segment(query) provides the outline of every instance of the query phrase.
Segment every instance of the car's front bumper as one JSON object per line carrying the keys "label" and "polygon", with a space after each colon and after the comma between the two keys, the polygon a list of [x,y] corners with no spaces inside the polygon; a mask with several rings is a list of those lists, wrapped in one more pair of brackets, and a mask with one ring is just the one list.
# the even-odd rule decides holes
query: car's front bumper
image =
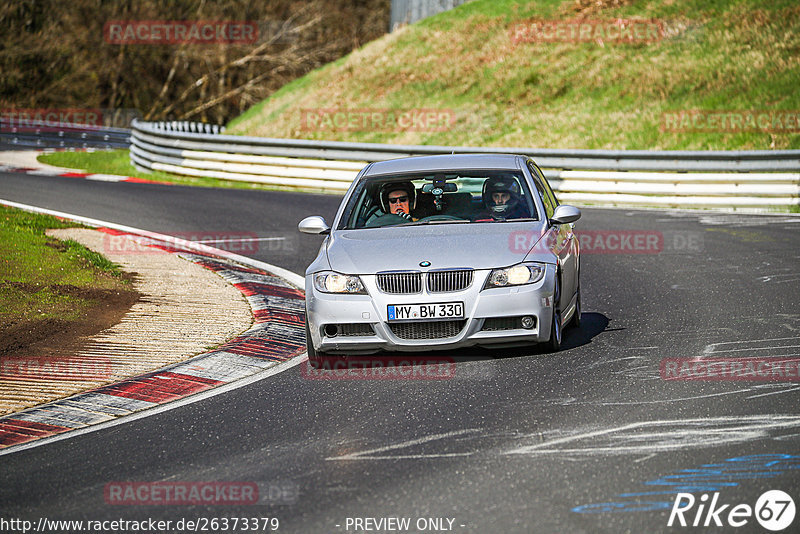
{"label": "car's front bumper", "polygon": [[[307,319],[314,348],[321,352],[358,354],[384,350],[408,352],[453,349],[478,345],[485,346],[517,345],[548,341],[553,311],[553,294],[556,274],[554,265],[548,265],[544,277],[534,284],[503,288],[482,289],[489,274],[488,270],[476,271],[472,285],[464,291],[441,293],[420,293],[412,295],[386,294],[378,289],[374,275],[360,276],[369,295],[330,294],[317,291],[311,283],[311,276],[306,276],[306,293]],[[424,337],[420,339],[408,339],[398,336],[387,319],[387,305],[448,303],[456,301],[464,303],[465,319],[462,327],[450,325],[450,332],[458,330],[457,334],[447,337]],[[341,328],[332,336],[330,325],[355,325],[359,335],[341,334]],[[532,317],[535,323],[531,328],[523,328],[520,322],[509,324],[498,319]],[[410,330],[417,330],[418,326],[409,326]]]}

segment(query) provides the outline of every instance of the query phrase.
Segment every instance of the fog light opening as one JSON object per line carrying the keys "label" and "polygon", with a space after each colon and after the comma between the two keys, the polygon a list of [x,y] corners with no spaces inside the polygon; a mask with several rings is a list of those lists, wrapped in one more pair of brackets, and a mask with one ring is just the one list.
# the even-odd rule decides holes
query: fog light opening
{"label": "fog light opening", "polygon": [[333,324],[329,324],[324,326],[324,332],[327,337],[336,337],[338,333],[338,329],[337,325]]}
{"label": "fog light opening", "polygon": [[523,316],[521,319],[521,324],[524,329],[530,329],[534,328],[535,324],[535,321],[533,317],[529,316]]}

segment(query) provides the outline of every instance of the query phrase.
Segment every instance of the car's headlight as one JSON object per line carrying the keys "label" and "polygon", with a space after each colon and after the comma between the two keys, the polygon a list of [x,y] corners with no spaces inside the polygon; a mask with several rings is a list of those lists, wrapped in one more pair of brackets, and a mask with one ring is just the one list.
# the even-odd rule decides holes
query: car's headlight
{"label": "car's headlight", "polygon": [[514,286],[534,283],[542,279],[545,273],[545,265],[538,263],[524,263],[505,268],[493,270],[490,274],[483,289],[491,288]]}
{"label": "car's headlight", "polygon": [[354,275],[347,275],[329,271],[313,274],[313,279],[314,287],[319,291],[329,293],[367,294],[367,293],[359,277]]}

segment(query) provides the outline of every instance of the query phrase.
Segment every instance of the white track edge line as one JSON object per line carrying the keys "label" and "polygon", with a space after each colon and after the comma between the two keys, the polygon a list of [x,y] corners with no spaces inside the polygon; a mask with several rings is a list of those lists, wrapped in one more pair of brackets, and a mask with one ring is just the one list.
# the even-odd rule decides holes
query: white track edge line
{"label": "white track edge line", "polygon": [[285,371],[301,363],[307,359],[304,353],[301,355],[244,378],[231,382],[173,401],[168,402],[151,408],[147,408],[129,415],[121,416],[114,419],[42,438],[31,442],[11,446],[5,449],[0,450],[0,457],[54,442],[75,437],[155,415],[237,389]]}

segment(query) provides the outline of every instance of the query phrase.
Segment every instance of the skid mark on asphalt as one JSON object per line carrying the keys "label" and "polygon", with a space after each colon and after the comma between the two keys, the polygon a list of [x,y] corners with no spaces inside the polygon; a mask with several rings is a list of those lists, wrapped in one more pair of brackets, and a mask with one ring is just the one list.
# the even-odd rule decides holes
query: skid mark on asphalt
{"label": "skid mark on asphalt", "polygon": [[[669,390],[657,400],[631,400],[627,398],[618,398],[615,391],[611,390],[607,399],[577,403],[598,406],[634,406],[644,404],[659,404],[694,401],[702,399],[741,394],[751,394],[745,398],[749,400],[789,393],[800,392],[796,379],[788,378],[783,381],[777,381],[766,384],[756,381],[745,383],[738,381],[733,383],[734,389],[719,391],[725,386],[721,380],[716,382],[714,392],[698,395],[685,395],[670,397]],[[760,358],[769,359],[780,358],[784,359],[800,357],[800,337],[777,337],[763,339],[728,341],[707,343],[700,354],[686,356],[687,360],[745,359],[749,360]],[[590,363],[586,369],[605,368],[604,372],[609,376],[622,377],[638,381],[658,381],[663,380],[657,353],[650,352],[646,355],[609,358]],[[613,347],[618,351],[625,350],[621,347]],[[659,347],[645,347],[649,349]]]}
{"label": "skid mark on asphalt", "polygon": [[797,282],[800,278],[800,273],[786,273],[784,274],[774,274],[762,276],[758,277],[757,279],[763,282],[780,283],[786,283]]}
{"label": "skid mark on asphalt", "polygon": [[469,429],[429,435],[388,445],[326,458],[326,460],[347,461],[382,461],[443,459],[488,454],[513,457],[554,456],[561,460],[577,460],[599,456],[639,455],[644,457],[663,452],[730,445],[768,439],[787,441],[800,436],[800,415],[759,415],[671,420],[646,421],[606,428],[597,428],[580,432],[565,430],[559,430],[518,435],[506,433],[487,433],[478,429]]}
{"label": "skid mark on asphalt", "polygon": [[675,450],[725,445],[768,438],[784,430],[795,430],[800,427],[800,416],[764,415],[752,416],[646,421],[605,429],[596,430],[525,446],[508,451],[504,454],[538,455],[542,454],[575,455],[599,455],[650,454]]}
{"label": "skid mark on asphalt", "polygon": [[714,358],[727,357],[732,358],[775,357],[783,357],[800,356],[800,337],[779,337],[762,339],[733,341],[710,343],[704,349],[701,358]]}
{"label": "skid mark on asphalt", "polygon": [[708,330],[708,333],[715,333],[724,334],[728,333],[736,335],[751,329],[753,323],[764,325],[770,329],[777,327],[781,329],[780,333],[785,335],[784,329],[792,333],[800,332],[800,314],[775,313],[770,315],[744,315],[736,317],[730,320],[732,325],[739,325],[739,328],[728,328],[724,329]]}
{"label": "skid mark on asphalt", "polygon": [[[748,400],[758,398],[794,392],[795,391],[800,391],[800,386],[796,385],[791,386],[787,386],[783,384],[765,384],[758,387],[765,389],[771,388],[776,389],[775,391],[753,395],[747,397]],[[752,389],[756,389],[755,387]]]}
{"label": "skid mark on asphalt", "polygon": [[605,406],[633,406],[645,404],[658,404],[691,401],[716,397],[751,392],[750,387],[733,391],[720,392],[694,396],[674,398],[660,399],[648,401],[639,400],[633,401],[605,401],[593,402],[592,405]]}
{"label": "skid mark on asphalt", "polygon": [[647,358],[643,356],[627,356],[629,357],[615,358],[605,360],[601,360],[591,363],[586,366],[587,369],[592,369],[598,367],[612,364],[620,362],[626,362],[635,361],[646,360]]}
{"label": "skid mark on asphalt", "polygon": [[465,429],[462,430],[426,436],[422,438],[414,439],[391,445],[370,449],[355,453],[351,453],[340,456],[329,457],[325,460],[354,460],[363,459],[372,460],[434,458],[440,458],[460,456],[468,456],[472,454],[471,452],[452,452],[416,454],[401,454],[383,455],[382,453],[404,449],[407,449],[431,442],[443,441],[447,443],[449,439],[468,434],[480,433],[480,429]]}

